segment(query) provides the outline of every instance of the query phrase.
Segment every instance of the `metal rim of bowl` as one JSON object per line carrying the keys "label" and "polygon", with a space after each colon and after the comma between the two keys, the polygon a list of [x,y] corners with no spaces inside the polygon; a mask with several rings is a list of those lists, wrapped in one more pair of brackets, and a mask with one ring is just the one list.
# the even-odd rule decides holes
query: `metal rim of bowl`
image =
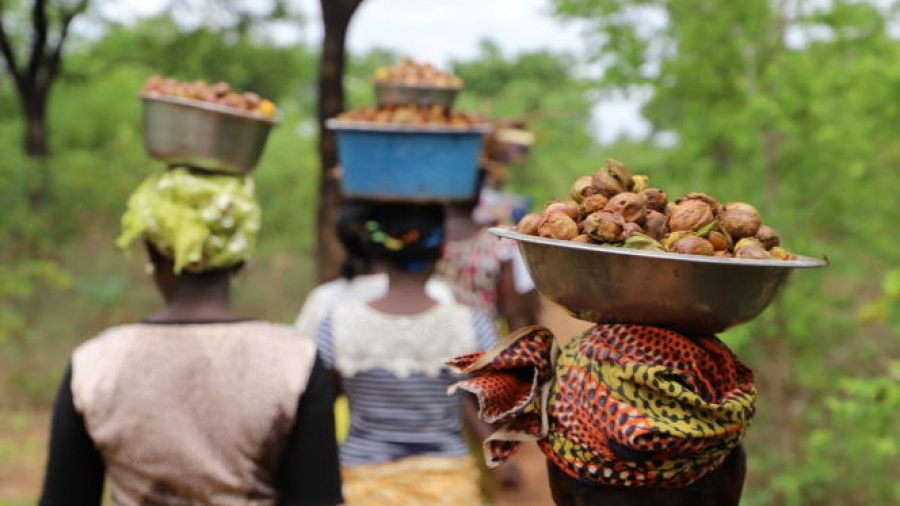
{"label": "metal rim of bowl", "polygon": [[500,237],[514,240],[551,246],[622,255],[695,263],[702,263],[756,267],[813,268],[824,267],[830,265],[827,257],[821,259],[798,255],[796,260],[774,260],[770,259],[762,260],[735,258],[711,257],[707,256],[631,249],[622,247],[594,244],[580,243],[576,242],[529,235],[517,232],[513,226],[508,227],[493,227],[488,230],[492,233]]}
{"label": "metal rim of bowl", "polygon": [[254,114],[234,108],[199,100],[191,99],[160,94],[142,92],[138,94],[140,98],[147,101],[174,104],[240,118],[269,123],[276,126],[280,121],[276,118],[270,118],[260,115]]}
{"label": "metal rim of bowl", "polygon": [[342,120],[335,118],[326,120],[326,127],[333,130],[364,131],[404,133],[444,133],[449,134],[472,133],[484,134],[493,131],[493,125],[489,123],[478,125],[473,125],[466,127],[455,127],[439,125],[414,125],[378,123],[362,121]]}

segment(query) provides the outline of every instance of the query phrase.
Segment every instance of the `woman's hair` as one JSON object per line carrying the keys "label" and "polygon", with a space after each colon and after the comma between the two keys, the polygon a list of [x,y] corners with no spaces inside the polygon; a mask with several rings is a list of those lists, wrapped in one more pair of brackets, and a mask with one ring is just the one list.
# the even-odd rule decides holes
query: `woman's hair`
{"label": "woman's hair", "polygon": [[384,261],[407,272],[420,272],[431,268],[440,258],[445,239],[445,210],[441,204],[409,203],[379,203],[373,205],[362,230],[363,249],[367,257]]}
{"label": "woman's hair", "polygon": [[337,236],[345,250],[346,255],[341,267],[341,276],[346,279],[351,279],[361,274],[368,272],[371,262],[369,254],[365,247],[362,234],[366,222],[372,210],[372,203],[357,201],[344,201],[341,206],[337,223]]}

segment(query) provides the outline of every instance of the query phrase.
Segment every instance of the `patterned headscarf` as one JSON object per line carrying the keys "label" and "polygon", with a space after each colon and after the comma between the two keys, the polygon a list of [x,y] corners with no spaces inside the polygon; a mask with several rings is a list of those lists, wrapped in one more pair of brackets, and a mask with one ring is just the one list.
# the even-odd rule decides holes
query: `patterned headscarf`
{"label": "patterned headscarf", "polygon": [[143,238],[155,246],[158,251],[174,261],[174,270],[176,274],[184,270],[195,273],[232,266],[246,260],[252,252],[260,225],[260,209],[254,197],[254,184],[250,176],[199,174],[183,168],[171,168],[163,172],[150,176],[142,182],[129,199],[126,211],[121,220],[121,234],[116,242],[119,247],[126,248],[136,239]]}
{"label": "patterned headscarf", "polygon": [[495,466],[513,455],[522,441],[537,441],[544,455],[570,477],[584,482],[633,487],[682,487],[693,483],[718,466],[741,441],[754,414],[756,393],[752,374],[716,336],[689,338],[669,330],[642,325],[600,324],[559,347],[549,329],[541,327],[523,327],[494,350],[455,358],[449,366],[471,377],[451,387],[451,394],[456,388],[474,393],[481,407],[479,415],[488,423],[499,422],[500,428],[483,444],[489,465]]}

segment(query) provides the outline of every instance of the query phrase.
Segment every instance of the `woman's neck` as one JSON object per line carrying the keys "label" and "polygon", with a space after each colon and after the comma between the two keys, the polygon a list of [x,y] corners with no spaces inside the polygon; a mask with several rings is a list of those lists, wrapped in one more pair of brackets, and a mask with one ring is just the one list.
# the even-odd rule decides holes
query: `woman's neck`
{"label": "woman's neck", "polygon": [[229,283],[225,282],[204,284],[192,283],[182,283],[177,286],[171,295],[164,310],[150,317],[147,321],[195,321],[228,320],[240,319],[239,315],[232,310]]}
{"label": "woman's neck", "polygon": [[372,308],[385,313],[396,315],[409,315],[421,313],[433,307],[436,303],[427,295],[426,284],[431,274],[431,270],[413,273],[408,273],[396,268],[390,267],[387,271],[389,281],[388,290],[384,297],[374,301],[369,304]]}

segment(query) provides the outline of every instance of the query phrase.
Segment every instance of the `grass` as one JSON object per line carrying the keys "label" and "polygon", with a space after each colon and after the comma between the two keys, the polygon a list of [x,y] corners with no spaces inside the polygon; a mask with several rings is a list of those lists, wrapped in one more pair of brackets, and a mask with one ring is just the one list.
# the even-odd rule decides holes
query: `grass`
{"label": "grass", "polygon": [[34,504],[40,489],[46,455],[49,420],[47,411],[0,411],[0,506],[10,506],[24,504]]}

